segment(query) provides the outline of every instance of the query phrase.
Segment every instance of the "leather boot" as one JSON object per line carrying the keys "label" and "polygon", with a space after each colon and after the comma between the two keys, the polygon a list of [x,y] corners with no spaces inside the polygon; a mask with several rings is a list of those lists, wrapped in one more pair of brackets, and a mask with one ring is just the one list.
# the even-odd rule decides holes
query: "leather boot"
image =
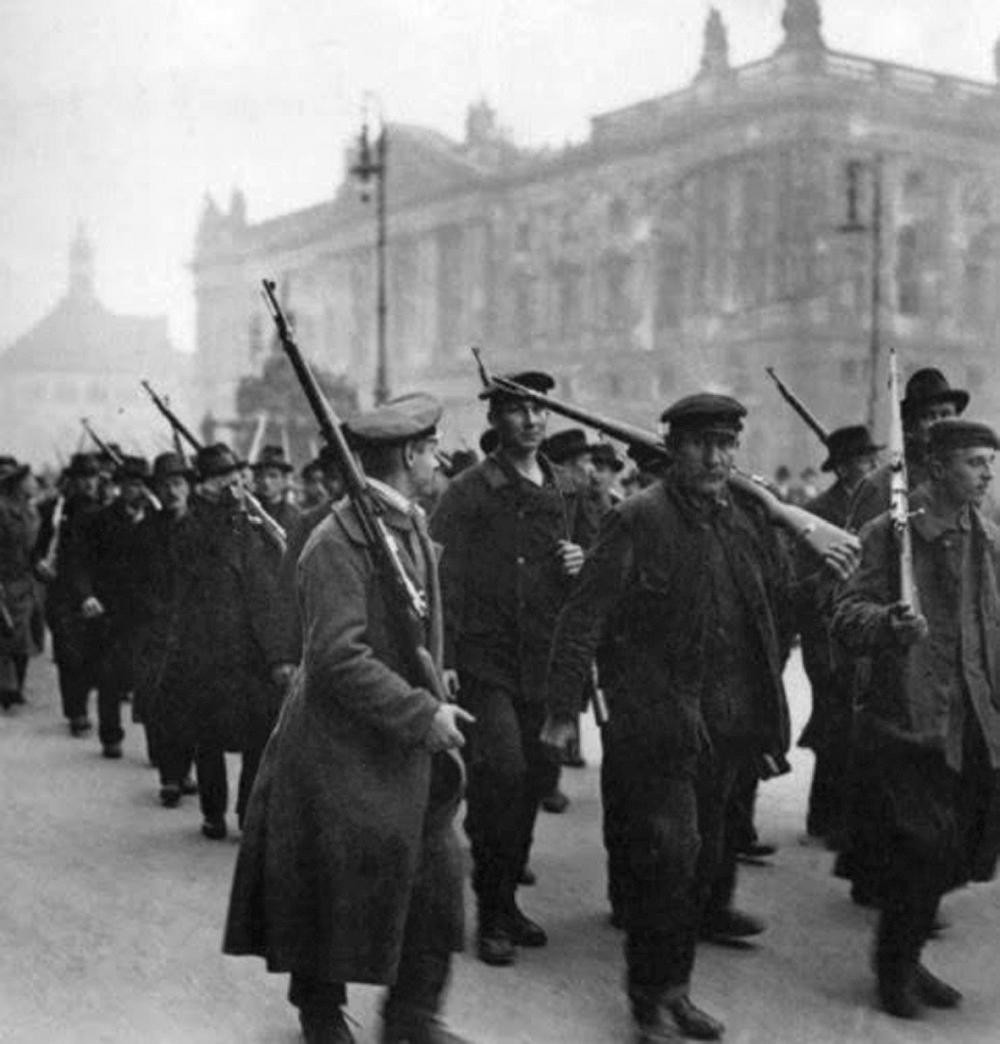
{"label": "leather boot", "polygon": [[874,964],[877,978],[877,991],[881,1007],[889,1014],[899,1018],[914,1019],[921,1017],[922,1007],[916,984],[916,976],[918,961],[913,951],[910,937],[911,927],[906,923],[905,912],[891,907],[883,908],[878,924]]}
{"label": "leather boot", "polygon": [[480,960],[491,966],[506,966],[514,963],[517,956],[516,946],[507,925],[498,917],[485,915],[481,913],[477,935],[477,954]]}
{"label": "leather boot", "polygon": [[932,1007],[943,1009],[952,1009],[958,1007],[964,997],[959,990],[945,982],[936,976],[920,962],[916,967],[915,978],[915,986],[918,997],[926,1004]]}
{"label": "leather boot", "polygon": [[685,1037],[700,1040],[717,1040],[721,1038],[725,1029],[724,1024],[694,1005],[686,991],[672,998],[666,999],[663,1005],[673,1018],[678,1028]]}
{"label": "leather boot", "polygon": [[354,1038],[341,1012],[318,1012],[300,1011],[300,1025],[305,1044],[355,1044]]}

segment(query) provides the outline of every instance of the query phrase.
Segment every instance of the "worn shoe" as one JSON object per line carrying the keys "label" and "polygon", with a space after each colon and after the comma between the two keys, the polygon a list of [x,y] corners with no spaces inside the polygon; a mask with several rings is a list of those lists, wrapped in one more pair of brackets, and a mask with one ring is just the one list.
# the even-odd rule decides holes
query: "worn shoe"
{"label": "worn shoe", "polygon": [[514,963],[517,956],[517,951],[510,933],[505,927],[496,926],[481,927],[477,936],[477,954],[480,960],[491,966],[506,966]]}
{"label": "worn shoe", "polygon": [[221,840],[227,838],[227,826],[224,818],[220,819],[205,819],[202,824],[201,828],[201,832],[203,836],[211,840]]}
{"label": "worn shoe", "polygon": [[160,803],[165,808],[175,808],[179,806],[181,799],[181,789],[178,785],[169,784],[161,787],[159,794]]}
{"label": "worn shoe", "polygon": [[570,800],[566,794],[557,789],[552,793],[542,799],[540,805],[543,810],[550,813],[557,814],[564,813],[570,804]]}
{"label": "worn shoe", "polygon": [[516,906],[508,919],[508,929],[510,937],[515,945],[528,948],[538,948],[546,946],[548,939],[545,930],[538,924],[528,917]]}
{"label": "worn shoe", "polygon": [[686,993],[663,1005],[671,1015],[681,1033],[687,1037],[700,1040],[717,1040],[721,1038],[725,1029],[724,1024],[694,1005]]}
{"label": "worn shoe", "polygon": [[122,759],[122,747],[120,743],[111,743],[103,745],[102,752],[102,757],[109,759]]}
{"label": "worn shoe", "polygon": [[920,1000],[932,1007],[944,1009],[952,1009],[958,1007],[963,999],[963,995],[959,990],[945,982],[936,976],[921,963],[917,967],[915,977],[915,989]]}
{"label": "worn shoe", "polygon": [[921,1017],[923,1010],[916,983],[916,969],[911,967],[907,969],[894,968],[891,972],[883,971],[878,974],[877,989],[881,1006],[885,1012],[898,1018],[909,1019],[916,1019]]}
{"label": "worn shoe", "polygon": [[765,929],[765,924],[758,919],[733,908],[728,908],[707,914],[700,927],[700,936],[705,939],[741,939],[761,934]]}
{"label": "worn shoe", "polygon": [[652,1021],[637,1022],[634,1039],[635,1044],[681,1044],[682,1038],[676,1027],[662,1018],[658,1018]]}
{"label": "worn shoe", "polygon": [[81,716],[69,720],[69,727],[71,735],[75,737],[79,737],[84,735],[92,730],[92,722],[85,716]]}
{"label": "worn shoe", "polygon": [[342,1013],[321,1016],[300,1012],[299,1020],[305,1044],[354,1044],[354,1038],[346,1022]]}
{"label": "worn shoe", "polygon": [[441,1020],[435,1017],[426,1017],[416,1021],[398,1022],[388,1021],[383,1024],[381,1044],[470,1044],[467,1040],[448,1029]]}

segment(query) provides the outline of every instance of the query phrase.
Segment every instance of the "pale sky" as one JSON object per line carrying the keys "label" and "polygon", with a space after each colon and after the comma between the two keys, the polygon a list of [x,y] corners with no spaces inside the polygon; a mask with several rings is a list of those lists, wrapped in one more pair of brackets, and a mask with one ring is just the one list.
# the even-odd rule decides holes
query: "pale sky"
{"label": "pale sky", "polygon": [[[169,315],[173,342],[185,350],[193,347],[193,292],[187,267],[205,191],[225,206],[233,185],[244,189],[252,222],[328,198],[340,180],[343,149],[358,129],[363,93],[376,91],[388,120],[424,124],[460,138],[467,104],[486,96],[519,144],[556,145],[586,137],[588,116],[684,86],[697,69],[708,0],[0,0],[0,343],[1,349],[44,313],[65,289],[68,245],[78,221],[84,222],[95,243],[98,293],[108,306],[120,311]],[[823,0],[824,30],[829,47],[980,79],[994,79],[993,46],[1000,32],[998,0]],[[729,28],[731,59],[737,64],[766,55],[779,43],[782,0],[715,0]]]}

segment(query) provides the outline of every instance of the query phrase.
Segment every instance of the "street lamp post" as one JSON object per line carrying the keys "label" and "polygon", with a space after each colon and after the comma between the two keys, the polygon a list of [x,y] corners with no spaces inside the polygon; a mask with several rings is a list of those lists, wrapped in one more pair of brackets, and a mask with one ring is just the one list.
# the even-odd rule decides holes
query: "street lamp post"
{"label": "street lamp post", "polygon": [[[881,153],[876,153],[870,163],[857,160],[847,163],[847,221],[839,230],[845,233],[870,233],[872,242],[871,257],[872,274],[871,278],[869,360],[870,373],[867,418],[867,424],[870,430],[875,430],[879,395],[879,368],[881,353],[881,318],[883,241],[882,237],[883,207],[883,157]],[[871,213],[867,224],[860,219],[858,213],[858,200],[861,175],[866,169],[871,175]]]}
{"label": "street lamp post", "polygon": [[370,198],[369,185],[374,179],[376,216],[376,371],[374,389],[374,399],[376,406],[384,403],[389,397],[387,338],[386,214],[387,133],[384,121],[380,120],[379,132],[373,149],[370,142],[368,120],[366,111],[359,138],[358,162],[351,168],[351,173],[357,177],[362,187],[361,202],[368,202]]}

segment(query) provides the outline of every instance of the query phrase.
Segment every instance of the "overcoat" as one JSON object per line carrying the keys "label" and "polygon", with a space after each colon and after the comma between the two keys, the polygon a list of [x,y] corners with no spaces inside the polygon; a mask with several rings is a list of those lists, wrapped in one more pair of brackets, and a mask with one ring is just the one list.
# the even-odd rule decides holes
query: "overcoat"
{"label": "overcoat", "polygon": [[[292,971],[329,981],[391,983],[395,977],[417,873],[434,876],[426,915],[437,925],[435,947],[462,948],[461,875],[452,821],[462,785],[460,763],[452,754],[431,754],[423,743],[440,700],[421,683],[385,582],[376,570],[352,506],[344,501],[315,529],[298,561],[298,587],[304,634],[304,659],[264,754],[250,802],[231,897],[223,950],[264,957],[271,971]],[[433,562],[426,580],[431,610],[424,638],[438,665],[441,661],[440,599]],[[386,522],[399,537],[405,563],[416,580],[422,579],[405,546],[413,527],[409,517],[387,509]]]}
{"label": "overcoat", "polygon": [[14,626],[10,634],[0,627],[0,689],[12,690],[17,688],[11,665],[11,657],[29,657],[35,650],[31,629],[32,615],[36,608],[35,583],[32,570],[31,553],[38,527],[37,513],[29,504],[6,496],[0,496],[0,597]]}

